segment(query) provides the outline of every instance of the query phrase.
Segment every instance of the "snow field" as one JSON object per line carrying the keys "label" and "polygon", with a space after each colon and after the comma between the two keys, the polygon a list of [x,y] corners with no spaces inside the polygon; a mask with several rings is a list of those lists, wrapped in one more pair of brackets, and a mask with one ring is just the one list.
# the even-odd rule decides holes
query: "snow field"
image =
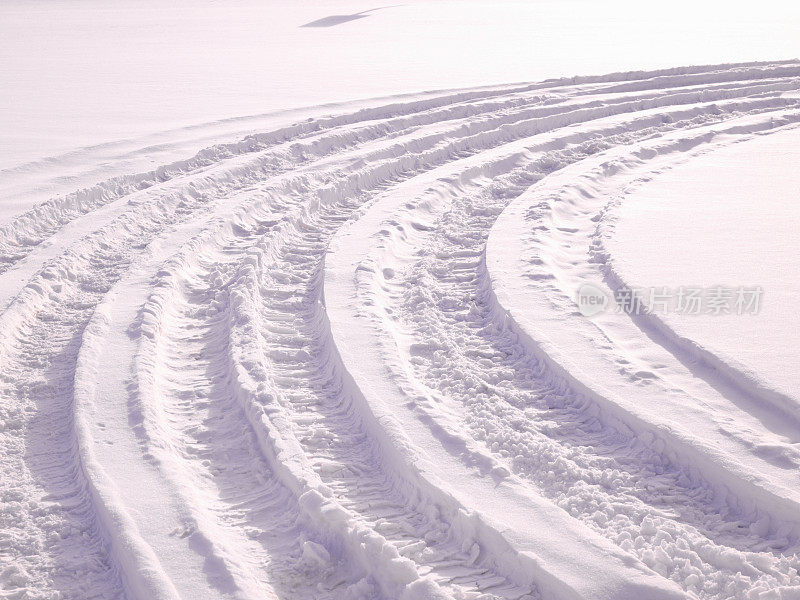
{"label": "snow field", "polygon": [[[511,599],[554,598],[794,598],[799,588],[795,482],[746,446],[758,437],[781,438],[759,411],[705,371],[693,378],[674,349],[644,335],[625,315],[585,323],[568,301],[573,282],[604,271],[596,234],[609,189],[703,145],[789,128],[797,121],[800,64],[788,62],[671,69],[446,93],[305,121],[206,150],[191,159],[60,196],[11,216],[0,229],[2,312],[0,316],[2,481],[4,557],[0,575],[4,592],[34,597]],[[665,365],[656,379],[644,376],[654,362]],[[585,189],[562,191],[585,177]]]}

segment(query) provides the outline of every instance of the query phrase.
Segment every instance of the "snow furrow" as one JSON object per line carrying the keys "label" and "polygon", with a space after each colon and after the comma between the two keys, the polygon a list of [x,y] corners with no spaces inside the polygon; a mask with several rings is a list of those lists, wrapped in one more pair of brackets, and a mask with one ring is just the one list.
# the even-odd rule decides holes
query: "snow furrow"
{"label": "snow furrow", "polygon": [[[538,486],[572,512],[601,529],[608,527],[625,550],[636,550],[646,563],[694,590],[711,596],[745,592],[751,587],[793,584],[794,559],[737,554],[723,548],[725,543],[737,546],[735,530],[748,524],[723,515],[722,523],[713,526],[718,509],[710,495],[677,471],[665,473],[663,465],[641,474],[648,484],[635,484],[630,496],[650,496],[653,509],[636,514],[642,527],[632,536],[619,528],[618,500],[602,501],[594,486],[620,485],[619,477],[634,465],[661,464],[660,458],[646,460],[642,450],[631,452],[630,441],[613,428],[604,430],[591,405],[553,381],[544,366],[515,341],[517,334],[505,326],[503,313],[494,311],[483,274],[481,249],[490,225],[510,196],[507,186],[522,191],[538,176],[521,169],[502,183],[486,184],[490,191],[435,191],[418,199],[417,215],[393,218],[382,232],[393,253],[405,258],[380,260],[365,270],[375,274],[374,288],[387,295],[384,301],[365,294],[362,303],[391,308],[383,316],[388,332],[398,330],[397,343],[415,377],[427,384],[428,394],[438,399],[433,415],[461,411],[449,402],[460,399],[469,410],[465,425],[514,471],[533,476]],[[698,540],[696,531],[689,535],[690,544],[673,546],[676,530],[663,525],[664,518],[698,519],[704,510],[711,510],[698,530],[722,542],[723,550]],[[586,481],[586,470],[578,479],[583,485],[557,483],[562,471],[577,457],[580,463],[595,451],[602,469]],[[756,549],[786,546],[779,536],[771,543],[758,534],[762,525],[753,520],[745,536]],[[441,246],[429,241],[424,250],[402,249],[403,241],[409,238],[421,245],[417,230],[434,232]],[[723,570],[735,570],[750,561],[760,566],[736,585],[729,582]],[[561,439],[575,448],[554,454],[538,437]],[[552,156],[539,159],[545,173],[574,158]],[[670,514],[679,503],[698,506],[679,515]],[[447,215],[441,216],[432,207],[448,198]],[[508,409],[499,410],[498,399],[507,397]],[[550,410],[562,408],[548,425]],[[568,426],[570,411],[575,411],[575,424]],[[660,534],[651,517],[669,534]],[[632,139],[607,140],[609,146]],[[416,269],[408,266],[409,257],[418,262]],[[596,449],[606,430],[609,439]],[[576,445],[576,433],[587,438]],[[655,550],[645,540],[654,536]],[[526,424],[541,419],[539,427]],[[478,375],[491,367],[493,374]],[[458,418],[450,435],[460,427]],[[539,409],[532,399],[541,398]],[[699,564],[703,572],[691,572]],[[587,155],[597,150],[587,146]],[[403,299],[388,302],[393,295]]]}
{"label": "snow furrow", "polygon": [[[800,63],[788,62],[671,69],[422,94],[370,102],[369,108],[299,120],[149,171],[117,177],[21,210],[0,226],[0,596],[46,598],[254,598],[364,600],[591,598],[790,598],[800,588],[796,504],[790,477],[745,448],[800,438],[800,425],[776,423],[750,395],[707,366],[687,369],[687,358],[622,315],[590,324],[580,322],[570,298],[575,281],[614,267],[602,246],[604,212],[626,185],[710,148],[797,122]],[[670,366],[671,378],[645,378],[628,345]],[[679,407],[708,425],[684,431],[673,418]],[[29,165],[7,174],[20,181],[43,166]],[[664,415],[642,408],[662,402]]]}
{"label": "snow furrow", "polygon": [[[448,540],[447,526],[436,521],[434,508],[421,506],[408,515],[414,496],[403,495],[394,476],[382,472],[369,451],[369,437],[335,375],[324,341],[324,321],[319,303],[319,273],[326,241],[340,223],[360,205],[359,201],[341,206],[333,202],[332,214],[303,213],[294,228],[277,239],[280,246],[293,242],[286,250],[267,245],[257,263],[271,278],[257,283],[252,275],[243,279],[251,288],[235,292],[249,299],[241,302],[252,312],[241,315],[246,334],[233,329],[232,338],[246,339],[249,346],[262,337],[253,356],[268,358],[272,367],[250,364],[248,370],[252,380],[271,383],[270,403],[279,405],[269,411],[271,437],[281,437],[268,448],[266,453],[292,452],[296,472],[288,478],[302,502],[317,511],[317,502],[332,494],[327,511],[343,511],[352,520],[345,532],[326,532],[331,551],[350,544],[348,537],[367,538],[387,557],[369,568],[361,587],[376,583],[382,592],[396,598],[398,584],[406,595],[439,585],[446,586],[456,578],[480,587],[515,587],[482,568],[469,566],[475,561],[461,542]],[[424,557],[424,568],[417,571],[405,557]],[[252,297],[261,298],[262,307],[252,306]],[[375,561],[356,555],[356,562]],[[293,275],[298,266],[306,268]],[[524,589],[514,593],[522,598]],[[255,321],[260,327],[249,329]],[[430,579],[419,578],[429,572]],[[243,362],[257,363],[255,358]],[[364,481],[371,475],[373,482]]]}
{"label": "snow furrow", "polygon": [[[23,258],[33,249],[69,222],[107,204],[143,191],[157,191],[166,184],[191,177],[195,185],[204,179],[198,176],[206,173],[205,178],[212,183],[220,176],[206,172],[219,165],[236,162],[242,165],[254,164],[253,160],[265,162],[287,152],[286,148],[291,148],[289,154],[292,159],[304,153],[304,146],[292,147],[293,142],[308,140],[309,151],[320,155],[346,143],[356,135],[366,139],[371,128],[377,135],[385,134],[388,128],[382,123],[393,116],[398,125],[394,130],[455,119],[475,116],[485,110],[499,110],[508,100],[481,103],[480,100],[524,90],[511,88],[484,92],[467,92],[404,104],[389,105],[334,117],[316,119],[262,134],[254,134],[237,143],[219,145],[202,151],[190,159],[179,161],[139,174],[113,178],[93,186],[41,204],[17,216],[0,228],[0,244],[3,251],[0,267],[2,273]],[[378,123],[370,128],[371,121]]]}

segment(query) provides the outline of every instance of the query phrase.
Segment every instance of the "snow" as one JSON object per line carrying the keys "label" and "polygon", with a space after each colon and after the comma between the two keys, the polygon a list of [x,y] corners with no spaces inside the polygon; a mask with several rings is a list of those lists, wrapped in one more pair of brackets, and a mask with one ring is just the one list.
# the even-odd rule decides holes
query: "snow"
{"label": "snow", "polygon": [[[300,600],[795,599],[800,593],[800,421],[796,393],[796,287],[796,206],[800,87],[797,35],[800,18],[796,3],[644,5],[623,0],[510,2],[413,0],[393,7],[351,2],[37,2],[11,1],[0,8],[0,439],[0,598],[262,599]],[[759,315],[686,318],[610,310],[580,312],[575,293],[583,284],[610,298],[625,285],[762,285],[766,291]]]}
{"label": "snow", "polygon": [[709,3],[672,2],[669,8],[624,0],[597,2],[586,0],[514,2],[412,0],[374,10],[366,17],[329,27],[300,27],[321,18],[375,9],[375,4],[334,0],[299,3],[290,0],[178,1],[104,2],[100,0],[8,1],[0,5],[0,89],[6,90],[0,97],[0,168],[10,168],[82,148],[227,119],[331,102],[428,90],[691,64],[783,59],[797,56],[796,34],[800,21],[797,3],[775,0],[760,3],[756,12],[748,2]]}
{"label": "snow", "polygon": [[[394,191],[381,195],[358,221],[338,232],[326,261],[326,307],[331,323],[331,335],[340,352],[342,364],[351,373],[357,394],[369,405],[378,422],[375,430],[389,436],[386,443],[419,481],[417,485],[441,507],[460,528],[468,510],[475,511],[466,526],[481,548],[499,546],[498,573],[522,580],[526,586],[536,585],[546,597],[581,598],[598,595],[619,598],[681,598],[676,588],[658,580],[641,565],[633,564],[598,536],[570,520],[565,513],[535,495],[526,494],[520,482],[507,479],[511,472],[473,440],[465,439],[459,428],[434,408],[436,394],[413,376],[414,353],[406,360],[398,343],[397,324],[390,308],[392,292],[380,283],[390,271],[392,280],[410,258],[425,235],[406,239],[392,230],[413,230],[415,221],[429,217],[432,203],[423,203],[419,216],[410,213],[407,199],[420,191],[420,185],[441,179],[445,173],[432,172],[410,187],[400,183]],[[383,361],[363,360],[366,356],[383,356]],[[386,376],[386,364],[390,365],[391,377]]]}
{"label": "snow", "polygon": [[[798,272],[796,261],[800,248],[795,224],[800,222],[800,207],[796,200],[800,182],[800,133],[793,130],[757,138],[698,156],[630,190],[615,215],[614,234],[608,245],[620,278],[631,286],[696,286],[707,288],[727,284],[735,289],[739,286],[760,286],[764,291],[757,314],[738,314],[734,304],[728,314],[673,314],[660,315],[675,337],[724,363],[723,367],[735,372],[747,387],[767,395],[783,395],[790,412],[800,411],[800,372],[796,367],[799,357],[794,342],[800,332],[800,319],[796,300],[800,295],[800,283],[789,274]],[[664,249],[669,247],[668,260],[664,260]]]}

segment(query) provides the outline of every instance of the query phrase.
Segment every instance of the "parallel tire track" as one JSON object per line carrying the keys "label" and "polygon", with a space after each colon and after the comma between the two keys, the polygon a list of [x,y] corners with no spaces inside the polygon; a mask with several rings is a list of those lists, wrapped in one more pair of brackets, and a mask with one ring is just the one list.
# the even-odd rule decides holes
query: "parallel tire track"
{"label": "parallel tire track", "polygon": [[[0,439],[4,469],[0,483],[0,597],[77,598],[187,595],[189,579],[201,579],[209,597],[525,599],[566,595],[568,587],[531,576],[536,559],[514,547],[510,536],[413,466],[425,450],[407,444],[375,417],[339,353],[326,312],[323,284],[329,244],[370,207],[398,204],[384,228],[358,243],[376,251],[362,266],[373,282],[363,290],[364,314],[386,309],[384,355],[387,376],[427,396],[425,422],[460,449],[456,454],[488,480],[516,480],[531,497],[545,496],[618,546],[635,572],[676,581],[687,593],[717,599],[800,584],[794,540],[743,515],[714,514],[714,492],[698,473],[686,475],[654,443],[635,439],[562,384],[521,345],[494,306],[484,263],[485,242],[494,220],[510,202],[548,175],[600,152],[707,127],[744,116],[780,118],[798,108],[800,64],[788,62],[622,74],[455,92],[300,123],[201,152],[189,160],[109,181],[35,207],[0,227],[0,277],[6,304],[0,318]],[[169,532],[137,521],[124,491],[133,485],[110,467],[127,460],[164,481],[169,503],[182,515],[181,527]],[[121,310],[128,291],[143,295],[133,312]],[[112,344],[117,365],[105,363],[102,344]],[[103,389],[128,389],[128,398],[103,397]],[[146,572],[161,579],[153,588],[143,584]],[[162,534],[171,539],[170,553],[157,546]],[[110,341],[121,331],[129,337],[125,345]],[[79,225],[82,238],[62,234]],[[193,571],[198,554],[206,566]]]}

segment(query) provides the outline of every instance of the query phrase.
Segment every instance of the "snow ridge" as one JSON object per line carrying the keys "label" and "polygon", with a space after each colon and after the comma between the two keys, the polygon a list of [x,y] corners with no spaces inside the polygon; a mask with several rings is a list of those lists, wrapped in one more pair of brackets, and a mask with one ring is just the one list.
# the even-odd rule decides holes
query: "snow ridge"
{"label": "snow ridge", "polygon": [[[0,588],[11,597],[424,599],[645,598],[796,598],[800,590],[796,476],[760,458],[752,445],[758,437],[794,453],[764,415],[766,399],[707,365],[688,373],[686,350],[650,334],[625,314],[589,321],[578,315],[571,298],[575,283],[590,278],[613,287],[613,259],[602,247],[610,209],[625,187],[706,149],[793,127],[800,121],[800,62],[785,62],[670,69],[431,93],[277,127],[146,172],[116,177],[29,208],[0,225],[0,398],[0,542]],[[629,340],[670,367],[670,377],[648,376]]]}

